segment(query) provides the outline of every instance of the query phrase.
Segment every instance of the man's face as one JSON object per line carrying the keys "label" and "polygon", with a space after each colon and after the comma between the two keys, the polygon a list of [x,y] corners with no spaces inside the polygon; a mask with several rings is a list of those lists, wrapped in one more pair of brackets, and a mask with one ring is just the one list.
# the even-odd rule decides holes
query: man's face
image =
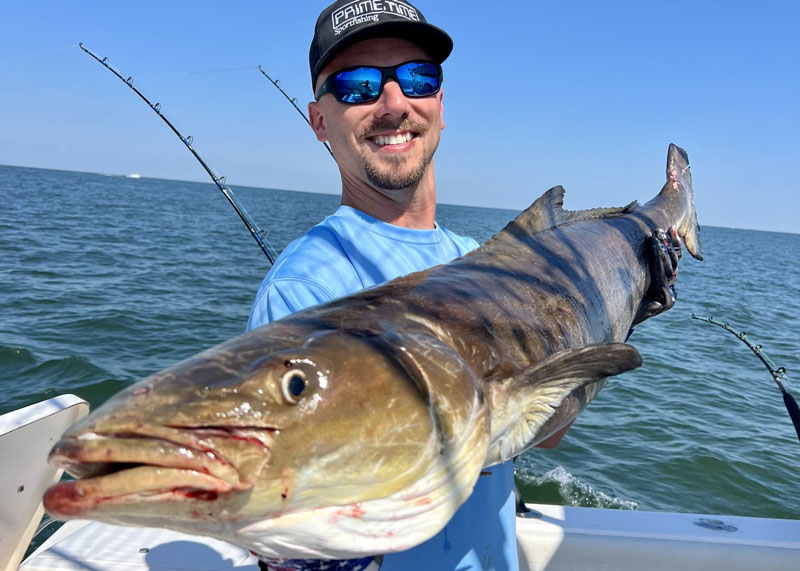
{"label": "man's face", "polygon": [[[319,101],[308,104],[311,122],[319,140],[329,141],[346,185],[366,182],[389,197],[393,191],[414,190],[424,177],[433,175],[430,165],[444,126],[442,114],[442,91],[428,97],[412,98],[405,97],[396,82],[390,79],[386,83],[379,100],[356,105],[341,104],[332,94],[323,95]],[[362,65],[391,66],[413,60],[431,60],[426,51],[410,41],[396,38],[381,38],[359,42],[343,50],[324,68],[317,81],[316,88],[332,73],[347,67]]]}

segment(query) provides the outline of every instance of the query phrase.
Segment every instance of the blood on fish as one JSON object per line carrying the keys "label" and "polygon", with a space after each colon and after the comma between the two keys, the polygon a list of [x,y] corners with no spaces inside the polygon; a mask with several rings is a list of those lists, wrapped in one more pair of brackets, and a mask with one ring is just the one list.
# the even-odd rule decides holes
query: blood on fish
{"label": "blood on fish", "polygon": [[194,489],[192,490],[188,490],[176,491],[179,493],[190,499],[195,499],[203,501],[212,501],[217,500],[219,495],[217,491],[203,490]]}
{"label": "blood on fish", "polygon": [[260,447],[266,450],[269,448],[261,440],[255,437],[248,437],[235,434],[232,433],[230,436],[230,439],[233,440],[243,441]]}
{"label": "blood on fish", "polygon": [[366,512],[361,506],[361,504],[353,504],[347,508],[339,510],[337,510],[337,514],[340,515],[358,519],[364,516]]}
{"label": "blood on fish", "polygon": [[88,511],[95,509],[109,499],[104,497],[91,499],[87,501],[85,498],[86,494],[84,487],[74,482],[62,482],[49,488],[44,495],[44,499],[53,511],[61,516],[72,517],[72,518],[79,517]]}

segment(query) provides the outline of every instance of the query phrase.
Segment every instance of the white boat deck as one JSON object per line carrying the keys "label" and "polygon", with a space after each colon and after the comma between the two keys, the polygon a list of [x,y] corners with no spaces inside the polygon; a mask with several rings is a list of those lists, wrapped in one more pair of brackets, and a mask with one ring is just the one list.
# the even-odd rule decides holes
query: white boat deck
{"label": "white boat deck", "polygon": [[[529,505],[542,515],[536,519],[517,519],[520,570],[542,571],[595,570],[701,571],[776,570],[797,571],[800,567],[800,520],[786,520],[613,510],[542,505]],[[218,540],[165,530],[123,527],[80,521],[68,522],[19,567],[20,571],[107,570],[211,571],[234,569],[257,571],[256,559],[248,551]],[[699,520],[711,520],[711,527],[702,527],[695,524]],[[416,571],[426,570],[423,564]]]}
{"label": "white boat deck", "polygon": [[189,535],[174,531],[152,528],[118,526],[86,521],[73,521],[67,523],[44,543],[19,567],[20,571],[103,570],[138,571],[142,570],[177,571],[211,571],[232,569],[258,571],[257,559],[246,550],[216,539]]}

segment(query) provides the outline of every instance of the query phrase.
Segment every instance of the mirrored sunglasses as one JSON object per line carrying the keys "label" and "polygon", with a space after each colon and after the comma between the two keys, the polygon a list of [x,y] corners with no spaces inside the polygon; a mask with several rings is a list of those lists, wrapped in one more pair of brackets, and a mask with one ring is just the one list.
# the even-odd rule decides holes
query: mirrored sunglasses
{"label": "mirrored sunglasses", "polygon": [[389,67],[365,66],[350,67],[329,75],[315,95],[318,101],[323,94],[330,93],[339,101],[346,104],[358,104],[377,100],[380,96],[387,80],[391,78],[397,82],[406,97],[424,97],[438,93],[443,77],[441,65],[427,61],[411,61]]}

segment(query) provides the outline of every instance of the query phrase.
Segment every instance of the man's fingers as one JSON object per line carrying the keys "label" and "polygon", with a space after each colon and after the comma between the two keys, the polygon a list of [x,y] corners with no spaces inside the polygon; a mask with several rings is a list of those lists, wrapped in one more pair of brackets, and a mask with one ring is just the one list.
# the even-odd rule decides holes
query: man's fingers
{"label": "man's fingers", "polygon": [[[673,284],[677,276],[679,262],[682,256],[682,247],[680,238],[673,225],[667,233],[660,229],[654,231],[653,235],[654,241],[657,241],[660,248],[658,255],[663,266],[663,271],[670,286]],[[651,271],[656,271],[657,267],[651,267]]]}
{"label": "man's fingers", "polygon": [[669,239],[664,231],[656,230],[650,240],[650,265],[651,279],[660,286],[663,279],[667,282],[663,285],[669,285],[673,283],[675,278],[675,269],[677,266],[677,259],[673,258],[672,249],[668,244]]}
{"label": "man's fingers", "polygon": [[669,233],[671,240],[672,248],[678,260],[680,260],[682,256],[682,242],[677,232],[676,227],[672,226],[669,231]]}
{"label": "man's fingers", "polygon": [[674,226],[669,229],[667,234],[668,242],[664,243],[669,256],[671,265],[673,271],[673,275],[670,280],[670,283],[674,282],[678,272],[678,264],[682,254],[682,248],[681,241],[676,231]]}
{"label": "man's fingers", "polygon": [[649,257],[650,285],[633,320],[632,328],[647,319],[664,312],[673,307],[676,299],[674,284],[677,273],[678,263],[682,254],[681,242],[673,226],[668,232],[660,229],[654,231],[647,243]]}
{"label": "man's fingers", "polygon": [[674,303],[674,284],[677,273],[677,259],[672,248],[664,242],[669,239],[662,230],[654,232],[650,242],[651,252],[650,268],[651,282],[647,297],[652,301],[659,302],[660,306],[657,311],[662,312],[672,307]]}

